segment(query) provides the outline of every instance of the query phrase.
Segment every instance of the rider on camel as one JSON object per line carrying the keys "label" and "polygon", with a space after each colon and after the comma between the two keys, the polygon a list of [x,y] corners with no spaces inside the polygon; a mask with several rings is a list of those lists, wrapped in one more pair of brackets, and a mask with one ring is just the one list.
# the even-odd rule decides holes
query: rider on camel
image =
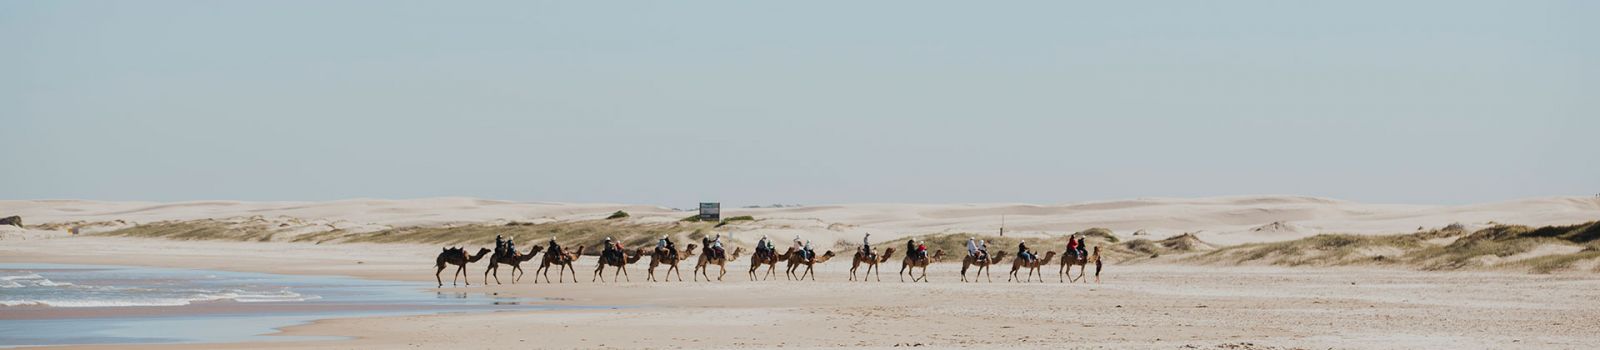
{"label": "rider on camel", "polygon": [[1079,256],[1078,251],[1079,244],[1080,244],[1076,234],[1074,234],[1073,237],[1069,237],[1068,243],[1066,248],[1068,253],[1073,255],[1077,259],[1082,259],[1082,256]]}
{"label": "rider on camel", "polygon": [[552,236],[549,241],[549,246],[546,253],[547,255],[552,256],[558,257],[563,255],[562,249],[556,240],[556,237]]}
{"label": "rider on camel", "polygon": [[1084,237],[1079,237],[1076,244],[1077,248],[1077,255],[1079,256],[1078,260],[1086,259],[1087,255],[1087,245]]}
{"label": "rider on camel", "polygon": [[1018,248],[1018,256],[1022,258],[1027,261],[1032,262],[1034,258],[1033,252],[1029,251],[1025,241],[1020,241]]}
{"label": "rider on camel", "polygon": [[767,236],[763,235],[758,242],[755,250],[755,254],[757,258],[764,259],[771,254],[772,247],[769,245],[771,244]]}
{"label": "rider on camel", "polygon": [[712,239],[708,245],[712,248],[712,251],[716,253],[715,257],[718,259],[725,259],[725,251],[722,243],[720,240],[720,234],[716,234]]}
{"label": "rider on camel", "polygon": [[862,256],[866,257],[870,259],[875,259],[871,246],[869,241],[870,233],[866,233],[864,236],[862,241],[863,243],[861,247],[858,252]]}
{"label": "rider on camel", "polygon": [[504,246],[505,242],[502,236],[497,234],[495,239],[494,254],[497,255],[502,255],[504,250]]}
{"label": "rider on camel", "polygon": [[657,250],[658,254],[676,254],[676,250],[674,245],[671,241],[668,235],[663,235],[658,241],[657,246]]}

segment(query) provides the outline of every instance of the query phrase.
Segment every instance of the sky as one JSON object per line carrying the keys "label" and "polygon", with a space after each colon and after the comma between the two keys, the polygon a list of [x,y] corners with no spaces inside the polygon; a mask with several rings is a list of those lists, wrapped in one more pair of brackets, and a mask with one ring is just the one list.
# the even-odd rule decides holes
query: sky
{"label": "sky", "polygon": [[702,200],[735,205],[768,204],[1022,202],[1043,204],[1150,197],[1288,194],[1384,203],[1464,204],[1543,196],[1592,196],[1600,192],[1600,42],[1600,3],[1589,1],[1042,1],[1034,2],[906,1],[707,2],[157,1],[0,1],[0,199],[189,200],[316,200],[464,196],[522,201],[607,202],[689,207]]}

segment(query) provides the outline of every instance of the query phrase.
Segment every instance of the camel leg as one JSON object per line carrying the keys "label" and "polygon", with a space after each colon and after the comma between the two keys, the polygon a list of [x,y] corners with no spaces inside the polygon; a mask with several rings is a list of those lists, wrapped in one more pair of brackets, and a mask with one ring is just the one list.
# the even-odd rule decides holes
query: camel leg
{"label": "camel leg", "polygon": [[1066,264],[1063,264],[1061,265],[1061,269],[1062,270],[1058,271],[1058,274],[1062,280],[1061,282],[1064,282],[1066,268],[1070,265]]}
{"label": "camel leg", "polygon": [[681,269],[675,264],[671,266],[670,271],[674,271],[676,272],[676,276],[679,282],[682,282],[681,275]]}
{"label": "camel leg", "polygon": [[881,266],[880,268],[878,264],[872,264],[872,269],[875,275],[875,278],[877,282],[881,282]]}
{"label": "camel leg", "polygon": [[985,275],[988,280],[988,282],[992,283],[992,273],[990,273],[992,270],[992,266],[985,266],[981,268]]}
{"label": "camel leg", "polygon": [[513,274],[513,284],[516,284],[525,271],[520,268],[520,264],[516,265],[513,265],[512,276]]}
{"label": "camel leg", "polygon": [[574,283],[578,283],[579,282],[577,278],[575,267],[575,261],[574,261],[565,266],[570,269],[571,269],[574,275]]}
{"label": "camel leg", "polygon": [[927,276],[927,266],[923,266],[922,270],[921,281],[925,283],[929,283],[929,280]]}
{"label": "camel leg", "polygon": [[[437,267],[436,274],[436,280],[438,283],[438,287],[442,287],[442,279],[440,276],[444,267],[443,265],[438,265],[440,266],[435,266]],[[454,284],[454,279],[453,281],[453,286]]]}
{"label": "camel leg", "polygon": [[902,267],[899,272],[900,278],[902,282],[905,282],[904,279],[906,272],[907,265],[904,263],[902,263]]}
{"label": "camel leg", "polygon": [[624,281],[631,282],[631,276],[628,276],[628,273],[625,267],[626,266],[623,266],[618,268],[622,273],[624,277]]}
{"label": "camel leg", "polygon": [[595,271],[593,271],[592,276],[591,282],[595,282],[595,279],[599,277],[603,274],[604,263],[600,263],[602,264],[597,264]]}
{"label": "camel leg", "polygon": [[488,280],[488,276],[495,268],[495,264],[491,262],[488,267],[486,267],[483,278],[483,284],[487,284]]}
{"label": "camel leg", "polygon": [[725,264],[719,264],[719,274],[718,281],[722,281],[724,276],[726,275],[726,268]]}

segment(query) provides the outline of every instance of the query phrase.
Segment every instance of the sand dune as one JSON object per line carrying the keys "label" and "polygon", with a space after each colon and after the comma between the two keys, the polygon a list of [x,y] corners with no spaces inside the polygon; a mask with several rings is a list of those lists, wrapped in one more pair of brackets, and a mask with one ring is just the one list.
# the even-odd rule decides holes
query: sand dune
{"label": "sand dune", "polygon": [[[853,241],[869,231],[882,240],[932,233],[993,233],[999,231],[1003,214],[1008,233],[1022,237],[1065,234],[1093,227],[1109,228],[1123,235],[1142,229],[1157,239],[1191,232],[1207,242],[1225,245],[1298,239],[1320,233],[1389,234],[1460,223],[1472,228],[1485,226],[1491,222],[1530,225],[1574,224],[1600,218],[1600,199],[1587,197],[1543,197],[1488,204],[1444,205],[1369,204],[1302,196],[1232,196],[1205,198],[1157,198],[1044,205],[1022,204],[848,204],[785,208],[726,208],[723,215],[753,215],[759,220],[730,226],[730,231],[757,233],[735,235],[741,240],[751,240],[761,235],[784,237],[799,235],[817,242]],[[170,203],[67,200],[0,200],[0,214],[24,216],[30,225],[76,223],[105,223],[120,220],[128,225],[158,221],[259,217],[263,220],[309,226],[308,231],[339,229],[358,232],[397,227],[487,223],[593,220],[618,210],[628,211],[636,222],[673,222],[693,213],[655,206],[617,204],[531,203],[453,197],[403,200],[356,199],[321,202],[269,202],[203,201]]]}

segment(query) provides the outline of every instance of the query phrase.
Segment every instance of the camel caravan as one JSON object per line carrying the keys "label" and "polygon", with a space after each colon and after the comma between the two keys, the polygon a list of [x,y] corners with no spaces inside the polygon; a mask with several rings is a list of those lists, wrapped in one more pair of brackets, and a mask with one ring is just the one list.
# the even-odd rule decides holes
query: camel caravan
{"label": "camel caravan", "polygon": [[[646,280],[652,282],[666,282],[674,276],[682,283],[680,263],[695,258],[692,273],[694,281],[712,281],[709,271],[713,265],[719,270],[715,280],[720,282],[727,273],[727,264],[741,257],[745,247],[734,247],[730,253],[725,247],[720,233],[680,249],[668,236],[662,236],[651,250],[641,247],[628,250],[621,242],[608,237],[603,241],[591,275],[591,282],[605,282],[606,269],[611,268],[611,282],[632,281],[626,267],[649,257]],[[1089,249],[1084,237],[1072,236],[1062,253],[1047,251],[1042,256],[1028,247],[1025,241],[1019,243],[1014,257],[1003,251],[989,253],[986,241],[969,238],[966,243],[967,254],[961,259],[961,282],[978,282],[980,276],[993,283],[989,270],[1011,257],[1008,282],[1044,282],[1043,268],[1059,256],[1058,283],[1089,282],[1088,265],[1094,265],[1094,282],[1099,283],[1103,265],[1100,245]],[[485,285],[492,278],[496,284],[501,284],[498,273],[501,265],[510,265],[510,283],[516,284],[524,274],[523,263],[539,258],[534,283],[543,277],[545,283],[552,283],[548,275],[552,265],[557,271],[556,283],[565,283],[566,272],[572,272],[573,283],[579,282],[575,266],[584,253],[585,245],[572,250],[564,249],[553,236],[545,245],[535,245],[524,253],[517,250],[514,239],[496,236],[494,249],[482,248],[470,255],[465,247],[446,247],[436,256],[435,275],[438,287],[443,287],[442,271],[451,265],[458,267],[451,278],[453,287],[461,280],[471,286],[466,270],[467,265],[488,258],[483,279]],[[749,260],[748,276],[751,281],[772,279],[776,274],[777,265],[783,262],[787,280],[816,280],[815,266],[830,260],[837,255],[831,250],[818,254],[809,242],[797,236],[786,250],[780,253],[766,236],[761,236]],[[889,246],[880,252],[872,247],[868,233],[850,257],[849,281],[881,280],[880,266],[894,258],[898,249]],[[910,276],[912,282],[928,282],[927,267],[945,260],[945,251],[941,249],[930,251],[925,241],[907,240],[899,273],[902,283]],[[657,268],[664,268],[662,278],[657,280]],[[1078,274],[1074,276],[1071,269],[1078,266]]]}

